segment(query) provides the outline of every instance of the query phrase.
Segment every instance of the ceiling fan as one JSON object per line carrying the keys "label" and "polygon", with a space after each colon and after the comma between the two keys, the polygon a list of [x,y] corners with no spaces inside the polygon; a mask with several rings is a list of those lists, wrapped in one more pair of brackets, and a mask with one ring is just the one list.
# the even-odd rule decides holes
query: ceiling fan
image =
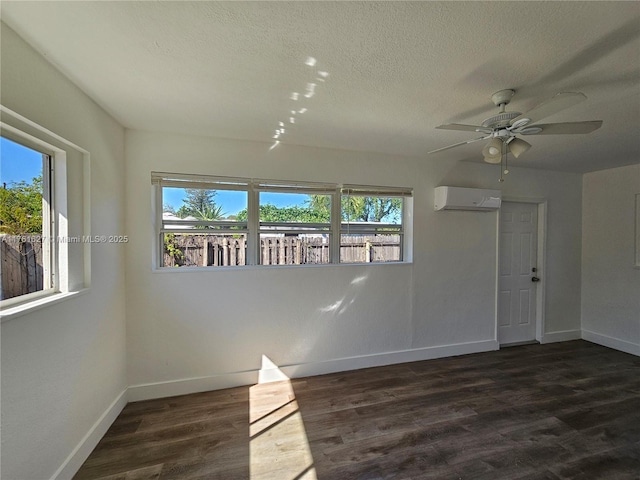
{"label": "ceiling fan", "polygon": [[509,89],[497,91],[492,96],[492,102],[501,109],[498,114],[484,120],[481,125],[449,124],[437,126],[438,129],[482,132],[483,136],[428,152],[432,154],[460,146],[483,140],[489,140],[482,150],[485,162],[493,164],[502,164],[503,155],[510,153],[516,158],[531,148],[531,144],[517,136],[522,135],[587,134],[596,130],[602,126],[602,120],[592,121],[540,124],[535,123],[540,120],[582,102],[588,98],[584,94],[577,92],[558,93],[553,97],[525,113],[504,111],[516,91]]}

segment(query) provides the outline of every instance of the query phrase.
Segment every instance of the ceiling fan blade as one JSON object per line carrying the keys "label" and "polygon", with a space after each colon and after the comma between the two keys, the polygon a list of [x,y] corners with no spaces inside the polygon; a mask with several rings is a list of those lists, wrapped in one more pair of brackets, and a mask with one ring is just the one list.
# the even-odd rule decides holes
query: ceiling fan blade
{"label": "ceiling fan blade", "polygon": [[[537,124],[530,127],[524,127],[521,131],[514,131],[517,133],[524,135],[544,135],[567,134],[588,134],[600,128],[603,122],[601,121],[585,121],[581,122],[556,123],[548,124]],[[527,133],[528,128],[532,130],[540,128],[543,130],[537,133],[535,132]]]}
{"label": "ceiling fan blade", "polygon": [[487,139],[490,136],[486,136],[474,139],[444,147],[439,149],[428,152],[428,154],[432,154],[460,146],[472,143],[478,141]]}
{"label": "ceiling fan blade", "polygon": [[[511,120],[509,124],[513,125],[517,123],[518,127],[533,124],[540,120],[577,104],[578,104],[587,99],[587,98],[584,94],[577,92],[568,92],[564,93],[560,93],[530,110]],[[525,123],[524,119],[529,119]]]}
{"label": "ceiling fan blade", "polygon": [[441,125],[436,127],[436,129],[454,130],[461,131],[471,131],[485,133],[491,133],[492,129],[487,127],[470,125],[460,124],[447,124],[445,125]]}

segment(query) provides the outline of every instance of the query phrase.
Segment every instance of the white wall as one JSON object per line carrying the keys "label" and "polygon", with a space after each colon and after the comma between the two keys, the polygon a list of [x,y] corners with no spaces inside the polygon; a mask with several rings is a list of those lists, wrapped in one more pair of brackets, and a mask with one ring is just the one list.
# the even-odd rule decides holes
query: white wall
{"label": "white wall", "polygon": [[[491,188],[499,188],[497,167],[472,163],[448,163],[429,159],[400,157],[282,145],[269,152],[269,144],[208,138],[126,131],[127,232],[132,239],[127,246],[127,333],[130,398],[145,398],[253,382],[263,354],[294,376],[497,348],[495,326],[496,250],[497,212],[433,212],[433,187],[445,184]],[[153,170],[248,177],[414,187],[414,263],[406,265],[296,267],[249,267],[235,270],[188,272],[152,272],[150,245],[154,242],[150,174]],[[548,210],[546,305],[546,333],[563,332],[579,337],[580,323],[581,175],[515,169],[502,186],[506,195],[547,200]]]}
{"label": "white wall", "polygon": [[[2,422],[2,479],[50,479],[58,470],[61,478],[70,478],[108,422],[99,422],[103,415],[112,416],[125,402],[126,375],[125,354],[124,254],[122,245],[93,245],[91,259],[92,287],[87,293],[2,323],[1,330]],[[3,105],[84,148],[91,153],[91,205],[84,205],[76,198],[70,211],[82,215],[83,208],[91,208],[93,235],[122,234],[124,225],[124,131],[117,123],[5,25],[1,23],[2,88],[0,101]]]}
{"label": "white wall", "polygon": [[[561,341],[579,337],[580,336],[581,230],[582,175],[551,171],[515,168],[510,164],[510,173],[501,187],[497,187],[496,179],[499,174],[499,167],[472,163],[464,163],[449,173],[442,182],[469,187],[501,188],[505,198],[516,201],[536,201],[544,198],[546,202],[546,257],[544,265],[539,262],[539,275],[543,280],[545,303],[543,341]],[[492,265],[496,262],[492,257]]]}
{"label": "white wall", "polygon": [[582,292],[582,326],[584,339],[632,353],[640,356],[640,268],[634,266],[635,246],[634,241],[635,229],[635,196],[640,193],[640,164],[586,174],[583,181]]}

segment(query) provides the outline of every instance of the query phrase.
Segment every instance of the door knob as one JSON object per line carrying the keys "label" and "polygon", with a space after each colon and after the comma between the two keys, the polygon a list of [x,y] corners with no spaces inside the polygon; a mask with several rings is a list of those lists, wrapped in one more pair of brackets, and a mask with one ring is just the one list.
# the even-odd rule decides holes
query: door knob
{"label": "door knob", "polygon": [[538,282],[541,280],[537,277],[533,276],[532,278],[531,276],[531,281],[534,282]]}

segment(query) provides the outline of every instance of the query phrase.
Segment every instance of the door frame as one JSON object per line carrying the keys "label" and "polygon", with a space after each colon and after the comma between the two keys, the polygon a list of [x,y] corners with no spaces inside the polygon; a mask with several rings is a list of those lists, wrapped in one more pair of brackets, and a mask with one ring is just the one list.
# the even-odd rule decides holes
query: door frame
{"label": "door frame", "polygon": [[[506,195],[501,198],[503,202],[521,203],[537,205],[537,270],[536,275],[540,280],[536,293],[535,339],[540,343],[544,343],[545,321],[546,262],[547,203],[547,199],[538,197],[523,197]],[[494,339],[499,346],[498,332],[499,318],[499,304],[500,256],[500,222],[502,213],[501,209],[498,209],[496,228],[496,254],[495,299],[495,310]]]}

